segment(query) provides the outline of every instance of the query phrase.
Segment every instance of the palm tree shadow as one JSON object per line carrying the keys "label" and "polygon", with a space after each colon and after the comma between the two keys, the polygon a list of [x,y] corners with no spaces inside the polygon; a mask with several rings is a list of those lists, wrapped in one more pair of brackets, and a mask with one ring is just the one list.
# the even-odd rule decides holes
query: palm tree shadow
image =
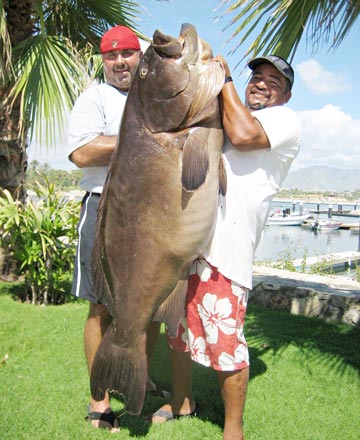
{"label": "palm tree shadow", "polygon": [[[317,362],[328,369],[332,369],[339,374],[345,374],[347,367],[352,367],[360,373],[360,328],[352,327],[342,324],[331,323],[315,318],[309,318],[302,316],[294,316],[287,312],[269,311],[257,305],[249,305],[245,328],[245,334],[248,342],[251,363],[250,372],[250,381],[266,372],[268,367],[262,358],[265,353],[271,352],[274,357],[280,357],[289,345],[297,347],[304,357],[304,362],[308,360],[310,355],[313,362]],[[223,427],[224,411],[216,371],[194,363],[193,376],[193,391],[198,411],[198,418]],[[171,391],[172,384],[171,379],[172,375],[167,342],[165,335],[161,333],[159,341],[151,366],[150,373],[158,388]],[[145,400],[141,416],[131,416],[126,414],[119,419],[120,425],[129,430],[130,436],[139,437],[146,436],[150,427],[147,417],[167,402],[162,397],[148,396]]]}
{"label": "palm tree shadow", "polygon": [[345,324],[325,321],[321,319],[295,315],[286,312],[270,311],[257,305],[250,305],[247,317],[247,326],[245,331],[249,345],[264,350],[271,350],[274,356],[280,356],[289,345],[297,347],[304,357],[304,361],[310,357],[313,361],[333,370],[340,375],[344,374],[347,368],[352,367],[360,373],[360,328],[349,326]]}

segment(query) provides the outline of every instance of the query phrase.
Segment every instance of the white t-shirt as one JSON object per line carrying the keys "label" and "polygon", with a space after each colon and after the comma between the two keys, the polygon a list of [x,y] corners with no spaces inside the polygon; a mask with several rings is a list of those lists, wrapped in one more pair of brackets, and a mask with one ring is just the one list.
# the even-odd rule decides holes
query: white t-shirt
{"label": "white t-shirt", "polygon": [[256,247],[259,241],[269,212],[271,200],[280,187],[288,172],[290,165],[297,154],[300,146],[300,120],[295,112],[284,106],[275,106],[252,112],[253,116],[260,122],[270,142],[271,149],[246,152],[241,152],[235,149],[227,138],[225,142],[225,148],[224,155],[227,178],[227,193],[225,197],[220,196],[220,200],[216,226],[213,238],[208,250],[204,253],[204,257],[225,276],[250,290],[252,285],[253,260]]}
{"label": "white t-shirt", "polygon": [[[91,86],[80,95],[75,104],[70,116],[68,132],[68,152],[69,156],[75,150],[91,141],[100,135],[110,136],[114,136],[118,135],[121,120],[127,96],[127,94],[106,83],[102,83],[95,86]],[[108,167],[104,166],[102,167],[92,167],[82,168],[83,174],[80,185],[85,191],[101,193],[106,178]]]}

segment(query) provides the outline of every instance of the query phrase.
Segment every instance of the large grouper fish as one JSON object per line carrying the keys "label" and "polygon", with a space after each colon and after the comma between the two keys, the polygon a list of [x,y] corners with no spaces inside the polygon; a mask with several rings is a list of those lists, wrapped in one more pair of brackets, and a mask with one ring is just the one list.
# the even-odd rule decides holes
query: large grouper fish
{"label": "large grouper fish", "polygon": [[100,202],[97,220],[97,229],[92,261],[94,280],[98,298],[108,309],[113,319],[101,342],[93,363],[90,380],[92,398],[102,401],[106,389],[124,395],[127,412],[138,415],[142,411],[147,379],[146,333],[149,323],[153,320],[166,323],[170,335],[175,336],[184,307],[189,267],[205,248],[212,236],[215,222],[219,191],[225,192],[226,177],[223,171],[221,158],[223,139],[218,97],[224,82],[224,70],[220,63],[214,60],[210,46],[199,37],[193,25],[183,23],[179,38],[168,36],[157,30],[140,63],[127,99],[116,149],[110,165],[107,179]]}

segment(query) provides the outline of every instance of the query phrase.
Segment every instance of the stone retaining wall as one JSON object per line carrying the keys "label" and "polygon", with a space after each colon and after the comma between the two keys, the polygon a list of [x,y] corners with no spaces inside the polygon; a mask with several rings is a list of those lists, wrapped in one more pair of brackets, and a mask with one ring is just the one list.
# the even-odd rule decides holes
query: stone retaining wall
{"label": "stone retaining wall", "polygon": [[272,310],[288,311],[293,314],[322,318],[326,320],[342,322],[351,325],[360,326],[360,283],[337,276],[329,276],[311,275],[260,266],[254,266],[253,289],[250,295],[250,302],[258,304]]}

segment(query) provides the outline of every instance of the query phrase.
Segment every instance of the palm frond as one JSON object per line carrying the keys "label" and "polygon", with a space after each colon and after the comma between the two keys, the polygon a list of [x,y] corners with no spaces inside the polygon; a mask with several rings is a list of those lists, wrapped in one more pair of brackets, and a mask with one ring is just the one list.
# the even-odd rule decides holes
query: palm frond
{"label": "palm frond", "polygon": [[230,0],[222,0],[217,9],[226,7],[225,11],[217,18],[222,18],[233,15],[223,30],[234,26],[235,28],[228,41],[236,39],[235,47],[231,49],[230,53],[235,53],[250,37],[254,38],[241,58],[238,64],[247,58],[263,53],[275,53],[292,61],[300,42],[305,37],[314,52],[325,45],[331,49],[337,48],[349,32],[359,17],[360,7],[360,0],[324,0],[320,1],[312,0],[238,0],[234,2]]}
{"label": "palm frond", "polygon": [[135,27],[135,18],[138,14],[138,10],[139,6],[134,1],[126,0],[82,0],[78,1],[70,0],[60,2],[56,0],[49,0],[43,8],[45,27],[47,34],[52,35],[60,35],[69,39],[80,48],[84,48],[86,44],[91,44],[97,51],[101,35],[108,29],[114,25],[121,24],[129,27],[136,31]]}
{"label": "palm frond", "polygon": [[[5,104],[10,106],[18,98],[21,102],[21,129],[19,135],[23,140],[30,126],[30,136],[47,147],[56,144],[56,136],[65,125],[65,116],[77,97],[91,79],[101,75],[97,56],[101,35],[112,26],[120,24],[130,27],[142,38],[147,38],[135,30],[139,7],[138,3],[132,0],[46,0],[39,2],[32,2],[31,16],[25,18],[27,23],[31,22],[32,32],[17,35],[12,44],[12,52],[5,52],[6,28],[5,15],[3,11],[4,1],[0,0],[0,80],[3,78],[11,88],[10,96],[6,93],[7,98]],[[5,62],[8,58],[11,62],[14,70],[5,72]]]}
{"label": "palm frond", "polygon": [[11,44],[9,35],[7,29],[6,22],[5,11],[3,7],[3,2],[4,1],[0,0],[0,83],[4,81],[11,66]]}
{"label": "palm frond", "polygon": [[17,79],[11,91],[9,99],[14,100],[20,95],[22,104],[22,130],[28,125],[32,126],[32,135],[36,135],[36,139],[43,139],[47,145],[54,145],[56,132],[54,125],[54,120],[58,121],[58,127],[63,128],[66,115],[88,78],[84,63],[80,56],[69,40],[63,38],[51,36],[45,37],[40,35],[17,46],[16,51],[21,51],[21,57],[17,56],[18,62],[14,67]]}

